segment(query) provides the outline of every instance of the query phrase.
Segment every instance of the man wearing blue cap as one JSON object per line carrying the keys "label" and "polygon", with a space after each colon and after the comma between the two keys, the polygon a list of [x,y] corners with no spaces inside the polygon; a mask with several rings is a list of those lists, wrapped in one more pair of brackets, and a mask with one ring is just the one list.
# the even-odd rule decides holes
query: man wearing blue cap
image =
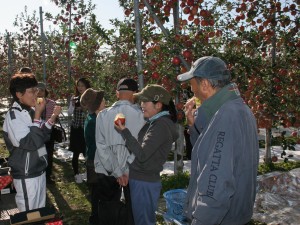
{"label": "man wearing blue cap", "polygon": [[231,82],[230,72],[227,68],[226,64],[218,57],[206,56],[197,60],[192,66],[189,72],[177,76],[178,81],[190,81],[191,89],[196,97],[200,99],[202,103],[199,108],[193,110],[194,102],[191,101],[186,104],[186,111],[193,148],[192,153],[191,172],[191,176],[187,194],[186,214],[192,225],[198,225],[203,224],[208,225],[212,224],[233,225],[245,224],[251,220],[256,193],[256,181],[259,152],[256,122],[254,116],[249,108],[244,102],[235,83]]}

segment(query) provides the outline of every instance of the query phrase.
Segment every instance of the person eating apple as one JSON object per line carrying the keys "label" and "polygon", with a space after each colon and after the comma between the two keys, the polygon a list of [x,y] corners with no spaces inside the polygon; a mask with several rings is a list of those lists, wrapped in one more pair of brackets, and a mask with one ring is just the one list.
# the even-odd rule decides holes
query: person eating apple
{"label": "person eating apple", "polygon": [[155,225],[156,216],[155,211],[157,210],[158,202],[161,190],[161,186],[160,173],[163,169],[163,165],[166,161],[173,144],[179,136],[176,127],[177,115],[175,106],[171,96],[166,89],[159,85],[147,85],[142,91],[134,95],[140,103],[144,116],[148,122],[143,126],[136,138],[128,128],[130,123],[122,124],[121,120],[117,120],[115,127],[120,133],[124,139],[130,153],[134,153],[135,157],[134,161],[129,166],[129,183],[131,194],[132,207],[135,225]]}

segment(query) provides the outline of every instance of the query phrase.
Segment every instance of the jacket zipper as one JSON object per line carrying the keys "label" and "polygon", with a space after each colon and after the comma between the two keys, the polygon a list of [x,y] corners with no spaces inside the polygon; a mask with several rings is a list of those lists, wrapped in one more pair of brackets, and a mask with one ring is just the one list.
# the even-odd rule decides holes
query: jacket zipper
{"label": "jacket zipper", "polygon": [[25,166],[25,176],[28,176],[28,172],[30,160],[30,152],[27,152]]}
{"label": "jacket zipper", "polygon": [[48,162],[45,156],[43,156],[44,159],[46,163],[46,168],[48,166]]}

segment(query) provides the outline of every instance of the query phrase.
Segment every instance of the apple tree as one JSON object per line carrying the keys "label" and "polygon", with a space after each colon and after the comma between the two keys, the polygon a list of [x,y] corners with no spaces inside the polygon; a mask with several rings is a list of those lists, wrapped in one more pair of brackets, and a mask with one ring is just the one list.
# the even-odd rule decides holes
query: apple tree
{"label": "apple tree", "polygon": [[[270,129],[281,124],[285,126],[299,126],[299,43],[299,1],[295,0],[285,1],[263,1],[249,0],[237,1],[173,0],[146,0],[139,3],[142,31],[145,81],[149,83],[159,83],[175,93],[179,93],[179,101],[184,96],[176,82],[176,77],[178,73],[186,71],[188,68],[182,59],[189,65],[194,60],[205,55],[217,55],[226,61],[231,72],[234,80],[239,86],[246,102],[253,111],[257,119],[259,127],[267,129],[267,137],[270,138]],[[131,26],[127,26],[129,30],[134,30],[133,17],[134,19],[132,1],[120,1]],[[270,160],[269,140],[266,140],[266,163]],[[179,6],[180,15],[177,23],[171,24],[171,20],[176,20],[175,13]],[[167,29],[167,35],[163,31],[161,24]]]}

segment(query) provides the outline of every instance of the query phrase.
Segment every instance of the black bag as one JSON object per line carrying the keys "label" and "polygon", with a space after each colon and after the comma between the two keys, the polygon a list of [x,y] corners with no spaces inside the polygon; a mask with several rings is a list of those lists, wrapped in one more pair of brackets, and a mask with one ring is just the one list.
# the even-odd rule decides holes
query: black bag
{"label": "black bag", "polygon": [[54,124],[52,128],[51,139],[58,143],[61,143],[66,141],[66,133],[64,129],[61,124],[60,120],[58,118],[59,126],[55,124]]}

